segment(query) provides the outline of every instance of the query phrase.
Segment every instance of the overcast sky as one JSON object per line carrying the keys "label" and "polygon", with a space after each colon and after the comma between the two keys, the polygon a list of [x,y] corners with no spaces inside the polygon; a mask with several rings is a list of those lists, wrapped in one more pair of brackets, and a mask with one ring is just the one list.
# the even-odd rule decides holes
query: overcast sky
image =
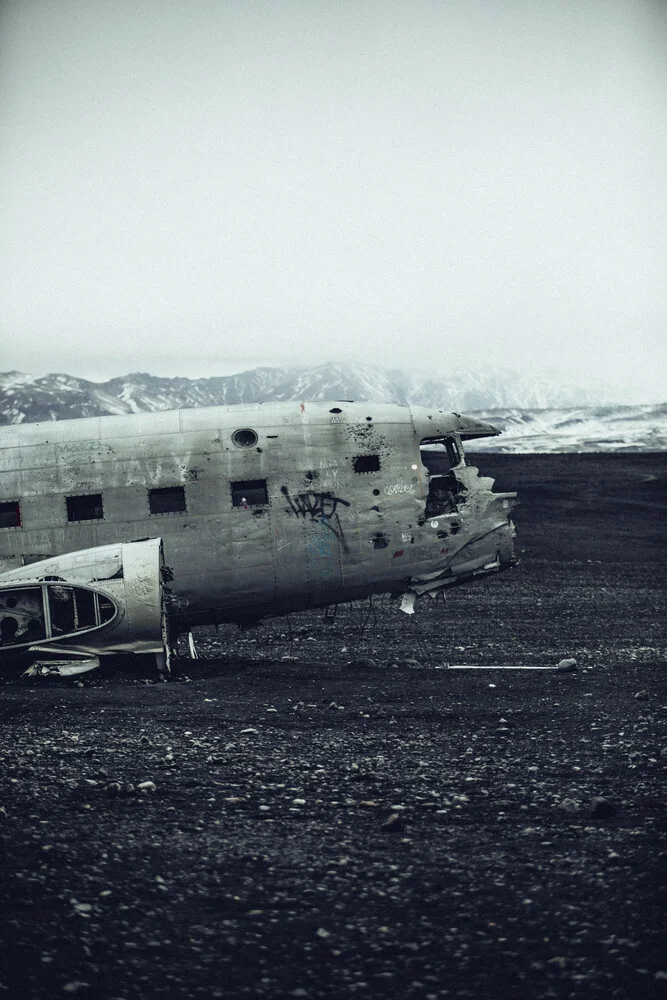
{"label": "overcast sky", "polygon": [[662,0],[229,0],[5,0],[0,9],[0,370],[63,371],[97,379],[141,369],[164,375],[217,375],[248,366],[354,358],[375,364],[432,369],[489,363],[527,370],[557,367],[583,378],[627,384],[626,398],[641,401],[667,396],[667,4]]}

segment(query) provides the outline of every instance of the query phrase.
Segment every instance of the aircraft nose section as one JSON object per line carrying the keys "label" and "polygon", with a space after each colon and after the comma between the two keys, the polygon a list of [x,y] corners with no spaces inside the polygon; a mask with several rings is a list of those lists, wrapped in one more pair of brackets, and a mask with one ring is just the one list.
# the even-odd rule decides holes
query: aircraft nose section
{"label": "aircraft nose section", "polygon": [[457,430],[462,440],[471,440],[477,438],[497,436],[502,432],[485,421],[455,413],[454,415],[457,422]]}

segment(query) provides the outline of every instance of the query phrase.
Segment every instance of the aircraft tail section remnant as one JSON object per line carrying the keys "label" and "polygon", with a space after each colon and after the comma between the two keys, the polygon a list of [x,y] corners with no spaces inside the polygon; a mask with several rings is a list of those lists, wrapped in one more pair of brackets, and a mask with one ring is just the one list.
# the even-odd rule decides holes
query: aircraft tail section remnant
{"label": "aircraft tail section remnant", "polygon": [[161,539],[151,539],[140,542],[115,544],[65,554],[29,565],[0,575],[0,661],[27,653],[76,658],[115,653],[153,653],[164,667],[168,666],[167,619],[167,596],[164,580]]}

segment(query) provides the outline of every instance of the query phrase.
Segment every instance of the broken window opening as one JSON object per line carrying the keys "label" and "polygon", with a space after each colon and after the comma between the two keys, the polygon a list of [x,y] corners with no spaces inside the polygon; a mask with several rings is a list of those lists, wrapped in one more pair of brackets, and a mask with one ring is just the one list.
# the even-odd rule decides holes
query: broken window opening
{"label": "broken window opening", "polygon": [[49,604],[49,614],[51,625],[51,634],[54,636],[66,634],[85,629],[96,627],[101,622],[95,594],[82,588],[73,588],[65,586],[50,586],[48,590]]}
{"label": "broken window opening", "polygon": [[41,587],[13,588],[10,592],[0,593],[0,645],[7,646],[40,641],[46,638],[46,628]]}
{"label": "broken window opening", "polygon": [[358,456],[353,459],[353,466],[355,473],[367,473],[379,471],[380,467],[380,459],[378,455],[361,455],[363,456]]}
{"label": "broken window opening", "polygon": [[462,455],[454,438],[433,438],[420,441],[420,453],[422,464],[426,467],[428,474],[429,489],[426,502],[425,517],[430,518],[444,514],[457,512],[459,503],[463,500],[463,494],[466,488],[457,478],[453,470],[462,463]]}
{"label": "broken window opening", "polygon": [[186,512],[185,490],[183,486],[175,486],[171,487],[154,488],[148,490],[149,508],[151,514],[179,513]]}
{"label": "broken window opening", "polygon": [[113,619],[116,614],[116,607],[110,599],[98,593],[93,594],[98,617],[101,624],[105,623]]}
{"label": "broken window opening", "polygon": [[71,496],[66,496],[67,516],[69,522],[74,522],[101,519],[104,519],[102,494],[95,494]]}
{"label": "broken window opening", "polygon": [[0,503],[0,528],[21,527],[21,519],[20,502],[18,500]]}
{"label": "broken window opening", "polygon": [[257,480],[230,482],[230,487],[233,507],[265,506],[269,504],[267,485],[267,481],[264,479]]}

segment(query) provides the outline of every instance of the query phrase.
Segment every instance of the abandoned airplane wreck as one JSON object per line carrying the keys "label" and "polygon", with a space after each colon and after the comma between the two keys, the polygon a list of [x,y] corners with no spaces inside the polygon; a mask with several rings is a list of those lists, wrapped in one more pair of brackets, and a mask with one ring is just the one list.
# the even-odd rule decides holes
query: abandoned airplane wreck
{"label": "abandoned airplane wreck", "polygon": [[492,492],[493,481],[465,463],[464,441],[499,433],[484,422],[426,407],[346,402],[285,403],[206,408],[9,426],[0,429],[0,664],[29,663],[44,657],[93,658],[115,654],[151,654],[165,670],[176,636],[199,624],[250,621],[299,609],[354,600],[379,592],[401,596],[401,610],[411,613],[418,596],[437,597],[446,588],[514,565],[514,526],[510,516],[517,494]]}

